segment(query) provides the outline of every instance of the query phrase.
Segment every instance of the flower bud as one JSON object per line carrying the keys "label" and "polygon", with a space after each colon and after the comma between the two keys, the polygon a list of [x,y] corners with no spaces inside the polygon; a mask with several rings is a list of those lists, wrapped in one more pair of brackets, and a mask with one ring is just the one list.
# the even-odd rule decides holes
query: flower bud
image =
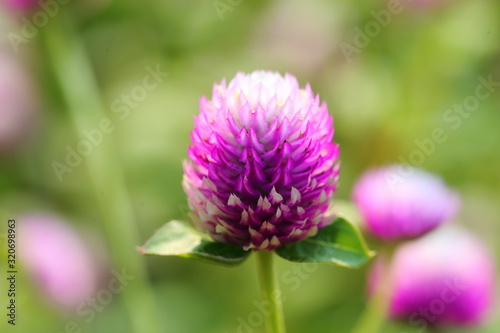
{"label": "flower bud", "polygon": [[355,186],[353,192],[353,199],[365,219],[367,228],[372,234],[385,241],[395,241],[419,237],[454,217],[459,205],[459,198],[457,194],[449,189],[440,178],[422,170],[402,165],[392,165],[385,167],[370,170],[363,174]]}

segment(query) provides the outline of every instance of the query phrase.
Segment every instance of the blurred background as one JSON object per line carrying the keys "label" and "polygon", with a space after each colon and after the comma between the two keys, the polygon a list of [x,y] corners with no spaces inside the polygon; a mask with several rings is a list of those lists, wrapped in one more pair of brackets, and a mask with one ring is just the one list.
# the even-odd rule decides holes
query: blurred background
{"label": "blurred background", "polygon": [[[16,327],[5,322],[7,280],[1,278],[1,332],[77,332],[108,333],[263,332],[258,313],[259,294],[254,258],[232,269],[174,258],[142,257],[135,250],[158,228],[172,219],[185,219],[188,209],[182,187],[182,161],[186,159],[189,136],[202,94],[210,96],[213,83],[232,78],[236,72],[268,69],[295,74],[302,86],[308,82],[327,104],[336,124],[335,140],[341,145],[341,176],[337,196],[339,210],[351,211],[349,202],[352,186],[361,173],[371,166],[404,162],[439,174],[462,195],[462,208],[455,222],[469,228],[485,242],[500,264],[498,237],[500,230],[500,85],[500,31],[500,3],[489,0],[340,1],[316,0],[246,1],[124,0],[22,1],[2,1],[0,32],[0,242],[1,246],[0,267],[3,276],[7,269],[7,219],[16,218],[19,233],[24,219],[57,220],[57,224],[78,240],[80,248],[70,249],[58,240],[36,243],[18,234],[18,253],[45,252],[57,257],[62,267],[41,266],[31,271],[18,259]],[[278,266],[285,302],[288,332],[349,332],[364,308],[367,265],[358,271],[324,265],[303,268],[279,259]],[[92,272],[87,279],[64,288],[46,290],[53,276],[60,277],[63,269],[74,270],[83,261]],[[474,332],[499,332],[500,311],[497,306]],[[406,322],[385,324],[383,332],[417,332]],[[84,304],[76,297],[56,298],[53,293],[67,295],[82,288],[89,291]],[[379,244],[369,239],[374,250]]]}

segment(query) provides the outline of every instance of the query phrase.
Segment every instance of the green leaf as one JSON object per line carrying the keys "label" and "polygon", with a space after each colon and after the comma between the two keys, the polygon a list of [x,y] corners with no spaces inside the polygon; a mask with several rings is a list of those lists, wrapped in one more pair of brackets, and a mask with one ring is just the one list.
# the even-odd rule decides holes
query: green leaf
{"label": "green leaf", "polygon": [[162,227],[148,240],[144,246],[137,248],[140,253],[146,255],[171,256],[190,258],[208,263],[220,264],[228,266],[233,266],[241,263],[250,255],[251,251],[244,251],[243,248],[235,245],[212,241],[207,238],[208,237],[189,226],[181,222],[173,220]]}
{"label": "green leaf", "polygon": [[289,244],[276,249],[276,253],[284,259],[294,262],[316,262],[331,263],[346,267],[352,268],[360,266],[373,257],[374,253],[369,250],[364,240],[358,230],[351,224],[342,218],[337,218],[332,224],[320,229],[316,235],[296,243]]}

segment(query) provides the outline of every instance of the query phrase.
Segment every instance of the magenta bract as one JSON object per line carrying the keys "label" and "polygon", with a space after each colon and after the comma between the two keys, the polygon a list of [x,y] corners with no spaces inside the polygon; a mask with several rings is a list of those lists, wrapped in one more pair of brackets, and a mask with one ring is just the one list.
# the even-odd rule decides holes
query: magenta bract
{"label": "magenta bract", "polygon": [[289,74],[282,76],[278,72],[256,71],[248,75],[239,72],[227,87],[225,81],[214,85],[212,100],[202,97],[200,104],[200,114],[195,120],[195,127],[191,135],[192,143],[188,152],[190,161],[184,164],[184,177],[183,186],[193,213],[192,220],[199,229],[206,231],[216,240],[240,245],[247,249],[271,250],[284,244],[297,241],[316,233],[318,229],[332,222],[333,218],[329,212],[332,196],[336,189],[338,174],[337,162],[339,151],[338,147],[332,140],[334,132],[332,118],[329,114],[325,103],[320,103],[319,96],[313,94],[309,85],[301,90],[295,77]]}

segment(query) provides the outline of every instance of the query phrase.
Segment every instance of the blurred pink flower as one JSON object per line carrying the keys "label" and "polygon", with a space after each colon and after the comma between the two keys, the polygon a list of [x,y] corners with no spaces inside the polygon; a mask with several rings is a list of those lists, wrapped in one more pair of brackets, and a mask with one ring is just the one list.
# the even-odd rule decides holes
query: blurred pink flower
{"label": "blurred pink flower", "polygon": [[35,8],[40,0],[5,0],[6,5],[11,8],[18,10],[24,10],[22,11],[29,10]]}
{"label": "blurred pink flower", "polygon": [[19,243],[18,248],[20,256],[20,262],[25,271],[33,278],[44,295],[49,301],[62,308],[68,307],[73,308],[95,293],[97,286],[99,274],[98,264],[93,259],[89,245],[85,243],[79,234],[68,224],[54,216],[43,214],[35,214],[33,215],[22,216],[18,219]]}
{"label": "blurred pink flower", "polygon": [[0,149],[0,153],[13,150],[26,141],[32,136],[36,121],[35,105],[33,87],[26,72],[17,59],[12,55],[4,51],[0,51]]}
{"label": "blurred pink flower", "polygon": [[[388,275],[392,291],[390,314],[391,318],[406,320],[413,326],[418,326],[423,329],[429,327],[447,325],[455,325],[459,326],[479,323],[483,320],[486,313],[493,306],[495,291],[495,269],[493,259],[481,241],[465,230],[457,227],[447,226],[431,233],[420,239],[408,243],[400,247],[396,252]],[[369,290],[373,291],[379,284],[382,271],[386,267],[381,257],[371,272]]]}
{"label": "blurred pink flower", "polygon": [[372,234],[385,241],[403,240],[419,237],[451,219],[457,211],[459,206],[459,198],[457,194],[449,189],[440,178],[422,170],[402,165],[392,165],[385,167],[370,170],[363,174],[356,184],[353,191],[353,199],[364,217],[368,229]]}

